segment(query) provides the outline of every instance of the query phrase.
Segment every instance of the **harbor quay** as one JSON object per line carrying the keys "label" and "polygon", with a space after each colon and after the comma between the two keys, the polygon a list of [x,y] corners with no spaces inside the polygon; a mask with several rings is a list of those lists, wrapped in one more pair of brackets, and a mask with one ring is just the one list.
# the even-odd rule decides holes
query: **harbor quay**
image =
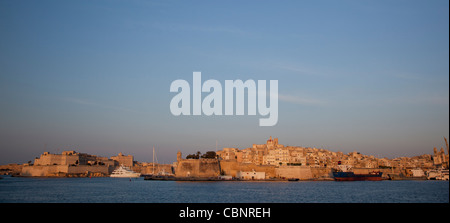
{"label": "harbor quay", "polygon": [[382,179],[399,180],[448,180],[448,169],[449,163],[448,146],[446,155],[443,147],[439,152],[435,147],[432,154],[410,157],[400,157],[391,159],[365,155],[355,151],[347,154],[316,148],[293,146],[285,146],[278,143],[278,139],[270,137],[265,144],[254,144],[249,148],[244,149],[232,148],[224,148],[216,152],[210,150],[201,156],[200,151],[196,154],[189,154],[183,158],[183,154],[178,150],[176,162],[169,164],[163,164],[152,162],[139,162],[134,160],[134,156],[120,153],[116,156],[104,157],[73,151],[64,151],[60,154],[53,154],[45,152],[31,162],[23,164],[16,164],[0,165],[0,174],[6,174],[23,177],[109,177],[114,170],[121,166],[126,167],[149,180],[236,180],[270,181],[327,180],[333,180],[333,171],[343,166],[351,168],[352,173],[361,175],[375,173],[382,173]]}

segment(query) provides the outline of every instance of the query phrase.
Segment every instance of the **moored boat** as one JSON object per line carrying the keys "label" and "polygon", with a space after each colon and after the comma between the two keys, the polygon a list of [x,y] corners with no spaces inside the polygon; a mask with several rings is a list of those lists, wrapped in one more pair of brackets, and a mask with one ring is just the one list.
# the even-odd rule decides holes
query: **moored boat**
{"label": "moored boat", "polygon": [[122,165],[120,167],[114,170],[110,176],[110,177],[117,178],[136,178],[140,177],[140,173],[137,173],[133,171],[127,167],[126,167]]}
{"label": "moored boat", "polygon": [[356,174],[353,172],[333,172],[333,176],[336,181],[379,181],[383,180],[382,177],[382,172],[375,172],[375,171],[368,174]]}
{"label": "moored boat", "polygon": [[382,172],[376,171],[369,172],[368,174],[355,174],[352,170],[351,172],[352,167],[350,166],[342,165],[338,165],[338,169],[336,169],[332,172],[333,176],[336,181],[379,181],[383,180],[382,176]]}
{"label": "moored boat", "polygon": [[388,173],[387,176],[388,174],[388,179],[391,180],[427,180],[426,176],[411,176],[409,177],[404,175],[400,173],[401,174],[393,173]]}

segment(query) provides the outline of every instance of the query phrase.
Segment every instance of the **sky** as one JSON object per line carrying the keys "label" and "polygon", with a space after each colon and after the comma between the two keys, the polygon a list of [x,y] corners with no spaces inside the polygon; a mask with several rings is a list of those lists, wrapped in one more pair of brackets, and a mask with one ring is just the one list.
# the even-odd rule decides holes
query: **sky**
{"label": "sky", "polygon": [[[3,0],[0,6],[0,164],[28,162],[44,152],[58,153],[69,150],[108,157],[121,153],[133,155],[139,162],[151,162],[154,146],[160,163],[175,162],[177,150],[185,156],[198,151],[203,152],[230,147],[242,149],[265,143],[270,136],[279,138],[279,143],[288,146],[314,147],[347,153],[357,151],[363,154],[389,158],[433,154],[433,147],[445,147],[444,137],[449,137],[449,2],[445,0],[315,1],[99,1],[11,1]],[[169,92],[173,80],[182,79],[192,84],[193,72],[201,72],[203,81],[213,79],[223,84],[228,80],[278,80],[278,123],[274,126],[258,126],[260,115],[252,116],[174,116],[170,111],[170,101],[177,93]]]}

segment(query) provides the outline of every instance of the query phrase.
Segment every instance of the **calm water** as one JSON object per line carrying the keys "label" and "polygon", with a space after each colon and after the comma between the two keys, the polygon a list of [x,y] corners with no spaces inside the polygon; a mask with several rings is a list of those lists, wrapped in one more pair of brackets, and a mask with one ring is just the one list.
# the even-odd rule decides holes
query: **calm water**
{"label": "calm water", "polygon": [[187,203],[269,203],[273,202],[294,203],[311,203],[315,202],[324,203],[425,203],[449,203],[449,181],[399,181],[359,182],[336,182],[332,181],[318,182],[186,182],[164,181],[146,181],[142,178],[130,180],[126,179],[102,178],[26,178],[9,177],[7,176],[0,180],[0,202],[39,202],[43,203],[54,202],[111,202],[118,203],[122,202],[157,203],[176,203],[180,202]]}

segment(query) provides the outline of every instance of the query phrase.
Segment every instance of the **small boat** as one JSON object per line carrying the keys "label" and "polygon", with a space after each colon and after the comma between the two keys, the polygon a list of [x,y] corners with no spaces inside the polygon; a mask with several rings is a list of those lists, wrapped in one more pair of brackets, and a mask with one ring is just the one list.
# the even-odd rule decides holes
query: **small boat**
{"label": "small boat", "polygon": [[159,180],[161,181],[168,180],[166,181],[175,180],[177,179],[173,176],[165,175],[146,175],[144,178],[144,180]]}
{"label": "small boat", "polygon": [[127,167],[126,167],[122,165],[120,167],[114,170],[110,176],[110,177],[119,178],[136,178],[140,177],[141,174],[133,171]]}
{"label": "small boat", "polygon": [[288,178],[288,181],[299,181],[299,178]]}
{"label": "small boat", "polygon": [[391,180],[427,180],[426,176],[412,176],[408,177],[401,173],[388,173],[388,179]]}
{"label": "small boat", "polygon": [[[157,159],[155,151],[155,147],[153,147],[153,158],[152,165],[153,165],[151,174],[145,174],[144,176],[144,180],[174,180],[176,179],[174,175],[172,173],[165,171],[165,169],[160,170],[159,172],[155,174],[155,163],[157,163],[158,162]],[[155,162],[155,158],[156,158],[156,162]],[[159,166],[158,169],[159,171]]]}

